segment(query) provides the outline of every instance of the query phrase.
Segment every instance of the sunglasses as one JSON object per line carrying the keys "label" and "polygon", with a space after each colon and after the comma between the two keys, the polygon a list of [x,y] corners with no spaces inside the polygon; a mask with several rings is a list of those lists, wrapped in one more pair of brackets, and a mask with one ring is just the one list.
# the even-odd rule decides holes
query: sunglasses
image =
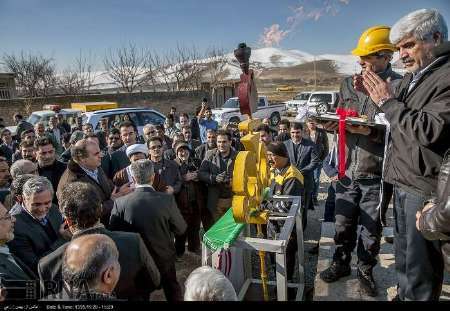
{"label": "sunglasses", "polygon": [[120,137],[109,137],[109,140],[120,140]]}

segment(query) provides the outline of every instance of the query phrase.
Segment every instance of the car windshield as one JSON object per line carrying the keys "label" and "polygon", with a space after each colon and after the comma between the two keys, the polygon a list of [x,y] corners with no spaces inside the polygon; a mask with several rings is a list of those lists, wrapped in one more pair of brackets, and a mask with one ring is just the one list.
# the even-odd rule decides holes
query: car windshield
{"label": "car windshield", "polygon": [[231,98],[227,100],[222,107],[223,108],[238,108],[239,106],[239,100],[235,98]]}
{"label": "car windshield", "polygon": [[305,94],[300,94],[294,97],[293,99],[296,100],[308,100],[310,95],[310,93],[303,93]]}
{"label": "car windshield", "polygon": [[39,115],[35,114],[31,114],[28,119],[27,121],[30,123],[34,125],[35,124],[41,120],[43,118]]}
{"label": "car windshield", "polygon": [[312,94],[309,100],[311,102],[331,102],[332,100],[332,95],[330,94]]}

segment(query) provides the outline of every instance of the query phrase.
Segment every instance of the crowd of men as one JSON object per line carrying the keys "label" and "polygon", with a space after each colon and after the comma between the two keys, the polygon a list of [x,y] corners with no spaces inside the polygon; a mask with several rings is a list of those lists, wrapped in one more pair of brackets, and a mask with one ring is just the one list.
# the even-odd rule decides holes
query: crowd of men
{"label": "crowd of men", "polygon": [[[147,124],[140,135],[134,123],[127,118],[118,124],[108,124],[108,119],[101,119],[98,130],[78,119],[72,126],[59,115],[50,118],[47,128],[41,121],[32,126],[20,114],[14,117],[17,127],[16,137],[6,128],[1,129],[0,163],[0,275],[5,292],[0,289],[2,299],[24,299],[23,292],[8,289],[8,280],[39,280],[41,295],[45,300],[78,300],[91,299],[148,300],[153,290],[162,288],[168,301],[183,301],[175,264],[187,251],[200,255],[201,227],[204,233],[230,208],[233,194],[231,185],[235,158],[242,147],[239,130],[231,125],[223,128],[215,121],[205,98],[192,117],[185,113],[179,114],[172,108],[164,124]],[[345,169],[340,167],[335,143],[330,150],[327,132],[337,134],[337,122],[323,122],[310,115],[303,124],[282,119],[276,130],[266,118],[255,131],[266,148],[268,161],[272,168],[270,194],[301,195],[303,230],[307,224],[307,212],[317,206],[321,171],[331,178],[323,219],[336,223],[335,250],[331,266],[319,275],[325,282],[334,282],[351,273],[351,254],[357,245],[357,274],[361,287],[368,295],[376,296],[378,291],[372,271],[377,262],[385,210],[393,195],[395,223],[395,267],[398,279],[396,300],[438,300],[442,286],[444,266],[450,267],[450,248],[448,243],[450,228],[449,174],[450,122],[450,47],[447,40],[447,24],[436,10],[418,10],[400,19],[391,29],[385,26],[371,27],[361,35],[357,48],[351,52],[360,58],[361,73],[345,79],[341,84],[339,110],[367,116],[369,121],[383,119],[385,128],[346,124]],[[237,299],[229,283],[219,272],[204,267],[193,272],[188,281],[185,299]],[[289,281],[293,279],[297,241],[293,233],[287,246],[287,273]],[[397,49],[408,73],[403,77],[393,71],[390,62]],[[290,206],[282,202],[270,207],[275,212],[287,212]],[[222,294],[208,296],[217,282]],[[270,222],[266,230],[277,230],[278,224]],[[202,295],[195,291],[197,285],[202,291]]]}

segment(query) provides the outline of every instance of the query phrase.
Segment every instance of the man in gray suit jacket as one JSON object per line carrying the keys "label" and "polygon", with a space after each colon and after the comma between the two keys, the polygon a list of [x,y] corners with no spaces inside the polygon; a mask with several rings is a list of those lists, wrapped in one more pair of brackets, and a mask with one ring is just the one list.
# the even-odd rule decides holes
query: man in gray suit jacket
{"label": "man in gray suit jacket", "polygon": [[30,179],[24,184],[22,193],[23,203],[23,208],[19,213],[15,214],[16,222],[14,230],[14,239],[8,243],[11,252],[22,260],[33,272],[37,274],[37,266],[40,259],[71,239],[71,232],[66,228],[61,214],[56,206],[52,205],[53,191],[52,185],[47,178],[41,176],[37,176]]}
{"label": "man in gray suit jacket", "polygon": [[314,188],[314,179],[313,172],[320,163],[319,152],[317,146],[309,139],[302,137],[303,126],[299,123],[292,123],[290,130],[291,139],[284,142],[288,151],[291,164],[295,165],[302,174],[304,178],[305,191],[302,199],[305,210],[310,209],[314,209],[312,202],[312,195]]}
{"label": "man in gray suit jacket", "polygon": [[133,232],[138,232],[141,236],[150,253],[153,257],[161,275],[161,285],[168,301],[182,301],[182,296],[181,289],[177,280],[175,267],[176,253],[174,242],[174,235],[183,235],[187,228],[187,225],[178,209],[173,195],[168,194],[155,191],[152,186],[154,175],[154,170],[152,161],[145,159],[131,163],[130,167],[130,171],[136,187],[135,191],[116,200],[111,214],[110,223],[110,229]]}

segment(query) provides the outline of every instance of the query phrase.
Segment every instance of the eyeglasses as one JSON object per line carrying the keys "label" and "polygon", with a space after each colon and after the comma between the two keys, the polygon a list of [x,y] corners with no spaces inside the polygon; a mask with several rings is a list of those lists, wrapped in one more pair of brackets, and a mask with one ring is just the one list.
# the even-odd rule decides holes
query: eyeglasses
{"label": "eyeglasses", "polygon": [[148,149],[152,150],[161,149],[162,147],[162,145],[154,145],[156,146],[152,146]]}

